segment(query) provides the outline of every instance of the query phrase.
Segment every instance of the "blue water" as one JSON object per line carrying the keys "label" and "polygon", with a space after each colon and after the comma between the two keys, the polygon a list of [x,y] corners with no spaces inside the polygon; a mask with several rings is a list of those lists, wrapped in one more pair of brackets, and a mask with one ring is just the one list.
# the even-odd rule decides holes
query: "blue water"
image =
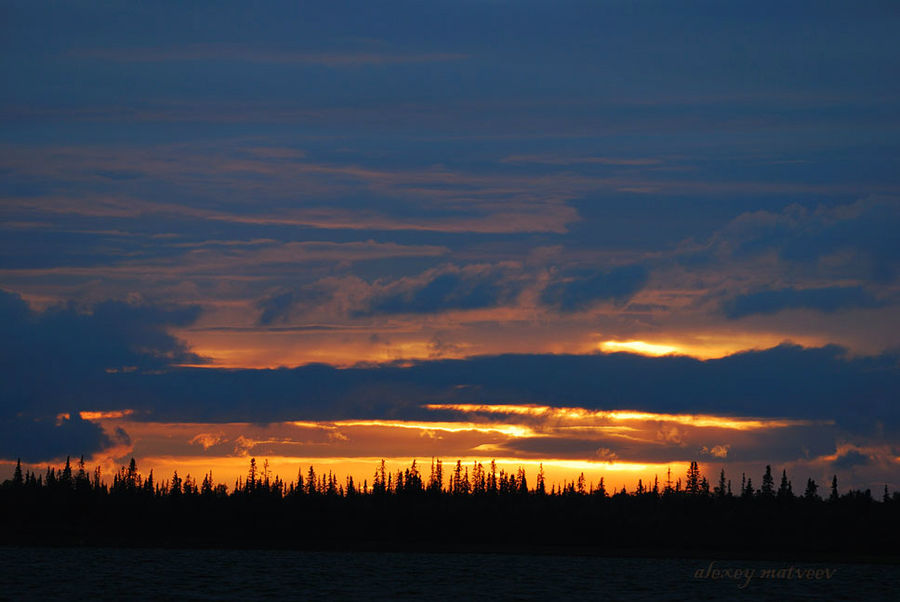
{"label": "blue water", "polygon": [[[88,548],[0,548],[0,598],[12,600],[157,599],[202,600],[241,599],[356,600],[382,599],[387,600],[544,600],[565,598],[595,600],[708,600],[731,599],[762,600],[896,600],[900,577],[900,567],[893,565],[849,564],[771,561],[718,561],[712,568],[720,570],[752,569],[755,574],[750,580],[706,572],[711,560],[685,559],[646,559],[500,554],[336,552],[249,550],[180,550]],[[790,569],[833,571],[830,578],[806,580],[787,579],[786,572]],[[774,569],[772,576],[760,577],[761,570]]]}

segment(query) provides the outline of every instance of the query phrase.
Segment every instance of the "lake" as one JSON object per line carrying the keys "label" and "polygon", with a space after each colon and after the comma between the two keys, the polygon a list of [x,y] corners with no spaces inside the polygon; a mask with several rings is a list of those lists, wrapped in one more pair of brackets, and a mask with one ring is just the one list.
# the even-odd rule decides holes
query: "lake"
{"label": "lake", "polygon": [[93,598],[116,599],[251,599],[260,598],[317,600],[396,599],[491,599],[536,600],[557,599],[714,600],[726,598],[753,600],[895,600],[900,573],[898,565],[805,562],[679,559],[615,558],[588,556],[440,553],[319,552],[272,550],[222,550],[0,547],[0,598],[14,600],[37,599],[70,600]]}

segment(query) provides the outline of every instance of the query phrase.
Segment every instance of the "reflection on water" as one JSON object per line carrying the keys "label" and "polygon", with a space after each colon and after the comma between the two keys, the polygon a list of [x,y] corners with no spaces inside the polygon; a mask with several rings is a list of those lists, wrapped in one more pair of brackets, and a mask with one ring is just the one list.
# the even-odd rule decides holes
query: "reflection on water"
{"label": "reflection on water", "polygon": [[243,599],[264,597],[286,599],[490,599],[545,600],[564,596],[581,599],[710,600],[736,597],[753,600],[830,599],[863,600],[891,599],[900,574],[899,566],[771,561],[718,561],[710,567],[710,560],[686,559],[647,559],[499,554],[332,552],[253,550],[180,550],[85,548],[0,548],[0,598],[17,600],[34,598],[59,599],[107,598],[112,599]]}

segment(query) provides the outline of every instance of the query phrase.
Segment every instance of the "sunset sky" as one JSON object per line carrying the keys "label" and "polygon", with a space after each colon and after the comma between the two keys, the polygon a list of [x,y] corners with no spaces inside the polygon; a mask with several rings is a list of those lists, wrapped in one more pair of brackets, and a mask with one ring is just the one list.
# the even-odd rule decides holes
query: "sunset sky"
{"label": "sunset sky", "polygon": [[767,463],[789,474],[801,492],[808,476],[825,485],[836,472],[843,487],[900,488],[900,13],[895,2],[546,2],[486,0],[415,2],[29,2],[0,6],[0,479],[9,475],[17,458],[36,468],[82,455],[108,472],[134,456],[143,471],[205,473],[233,481],[254,456],[292,480],[301,466],[371,478],[376,462],[491,461],[535,475],[541,462],[553,480],[584,476],[632,489],[638,478],[681,476],[692,459],[713,479],[723,466],[738,487],[743,470],[757,483]]}

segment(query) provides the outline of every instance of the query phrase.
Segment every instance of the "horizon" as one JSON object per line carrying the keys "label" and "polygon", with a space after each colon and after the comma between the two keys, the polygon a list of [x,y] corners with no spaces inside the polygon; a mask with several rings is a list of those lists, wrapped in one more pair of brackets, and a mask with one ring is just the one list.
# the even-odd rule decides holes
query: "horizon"
{"label": "horizon", "polygon": [[[152,482],[154,495],[171,495],[176,478],[186,493],[201,493],[201,483],[225,495],[232,495],[256,486],[266,488],[285,496],[298,489],[298,482],[307,491],[311,472],[320,493],[333,482],[336,494],[348,495],[351,483],[355,493],[376,494],[380,478],[384,480],[384,491],[394,494],[409,476],[418,477],[423,491],[432,492],[434,483],[441,493],[453,493],[456,469],[469,494],[476,494],[476,483],[481,482],[490,492],[504,479],[513,477],[518,484],[525,480],[528,494],[568,494],[612,496],[617,494],[638,495],[687,494],[745,499],[781,495],[786,483],[788,497],[805,498],[809,495],[808,486],[814,486],[813,500],[828,500],[830,495],[849,496],[862,493],[874,501],[900,500],[900,491],[891,491],[885,482],[883,490],[842,488],[836,474],[826,482],[809,478],[796,489],[786,468],[780,473],[768,464],[753,486],[753,476],[742,472],[740,484],[721,466],[715,475],[706,474],[698,462],[692,461],[685,466],[667,464],[663,478],[654,470],[652,479],[633,475],[639,470],[632,466],[605,465],[607,472],[594,479],[590,468],[567,466],[555,461],[521,461],[513,459],[480,458],[456,459],[444,463],[443,458],[432,458],[422,465],[414,458],[406,462],[399,459],[355,459],[350,463],[327,459],[305,463],[296,458],[257,459],[244,457],[244,473],[232,466],[233,473],[223,479],[207,466],[200,477],[186,469],[199,466],[201,460],[187,461],[175,466],[170,473],[142,468],[133,457],[128,464],[104,471],[101,465],[91,466],[82,459],[67,458],[63,464],[29,465],[16,460],[9,478],[0,480],[6,486],[15,485],[18,473],[26,479],[31,478],[46,487],[50,478],[61,480],[68,469],[71,486],[82,476],[96,486],[112,491],[124,479],[133,479],[138,490]],[[369,475],[337,472],[334,467],[359,466],[363,464],[373,467]],[[289,467],[296,467],[296,478],[284,478],[277,470]],[[625,477],[609,478],[610,474],[631,474],[632,488]],[[765,491],[767,477],[771,491]]]}

